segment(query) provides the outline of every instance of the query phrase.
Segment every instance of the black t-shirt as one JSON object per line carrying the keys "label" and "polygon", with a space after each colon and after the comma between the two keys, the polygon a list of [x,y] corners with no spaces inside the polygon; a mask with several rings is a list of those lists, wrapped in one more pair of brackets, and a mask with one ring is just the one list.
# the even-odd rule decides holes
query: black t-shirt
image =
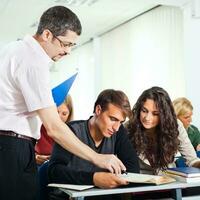
{"label": "black t-shirt", "polygon": [[[95,151],[99,153],[106,154],[114,154],[123,162],[126,167],[128,172],[132,172],[139,173],[139,168],[138,159],[135,151],[129,139],[128,140],[127,132],[123,125],[121,125],[118,131],[109,138],[104,138],[101,143],[97,148],[90,134],[88,126],[88,120],[80,120],[78,121],[73,121],[68,124],[71,129],[75,134],[82,142],[86,144]],[[93,184],[93,176],[94,172],[101,171],[105,171],[104,169],[100,169],[90,162],[82,159],[74,155],[57,144],[55,144],[53,150],[51,158],[49,164],[48,174],[50,182],[58,183],[75,184]]]}

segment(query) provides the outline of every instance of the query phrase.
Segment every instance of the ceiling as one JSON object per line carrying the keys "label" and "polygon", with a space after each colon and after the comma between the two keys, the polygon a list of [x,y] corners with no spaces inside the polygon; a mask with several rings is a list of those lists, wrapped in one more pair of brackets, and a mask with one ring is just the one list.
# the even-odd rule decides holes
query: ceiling
{"label": "ceiling", "polygon": [[181,6],[191,0],[123,0],[0,0],[0,23],[1,27],[0,36],[0,45],[7,43],[7,42],[21,38],[27,33],[34,34],[36,30],[39,18],[43,12],[48,8],[55,5],[62,5],[66,6],[70,8],[77,14],[81,21],[83,27],[83,31],[78,44],[82,44],[94,37],[100,35],[117,26],[148,10],[159,5],[160,4],[176,6]]}

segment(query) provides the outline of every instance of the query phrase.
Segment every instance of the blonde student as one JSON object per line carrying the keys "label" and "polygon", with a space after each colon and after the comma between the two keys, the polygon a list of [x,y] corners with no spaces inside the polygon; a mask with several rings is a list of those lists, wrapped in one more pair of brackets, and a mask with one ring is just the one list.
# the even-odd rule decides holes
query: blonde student
{"label": "blonde student", "polygon": [[184,127],[186,130],[188,134],[188,136],[193,146],[196,151],[200,151],[200,133],[197,127],[190,123],[192,122],[193,108],[192,104],[188,99],[184,97],[182,97],[175,99],[173,102],[173,104],[177,118],[182,122]]}

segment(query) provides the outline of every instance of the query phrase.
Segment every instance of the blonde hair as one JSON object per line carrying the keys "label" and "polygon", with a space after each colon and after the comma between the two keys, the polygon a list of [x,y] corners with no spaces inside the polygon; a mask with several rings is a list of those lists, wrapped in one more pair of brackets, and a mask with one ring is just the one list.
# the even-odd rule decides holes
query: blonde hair
{"label": "blonde hair", "polygon": [[70,95],[67,95],[63,103],[66,105],[69,111],[69,114],[68,118],[66,122],[72,121],[74,117],[74,111],[72,99]]}
{"label": "blonde hair", "polygon": [[179,97],[181,98],[178,98],[173,101],[173,105],[175,110],[176,115],[179,116],[184,115],[189,112],[193,111],[193,107],[191,103],[188,99],[184,97]]}

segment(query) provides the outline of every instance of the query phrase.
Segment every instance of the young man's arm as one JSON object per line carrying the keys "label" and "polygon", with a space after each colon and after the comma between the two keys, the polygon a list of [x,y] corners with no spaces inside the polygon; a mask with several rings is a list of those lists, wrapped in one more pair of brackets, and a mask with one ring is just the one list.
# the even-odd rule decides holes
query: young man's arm
{"label": "young man's arm", "polygon": [[105,168],[109,170],[110,172],[114,172],[118,174],[122,172],[120,171],[126,169],[122,162],[115,156],[113,155],[108,154],[104,155],[105,154],[99,154],[95,152],[90,148],[86,145],[81,142],[73,133],[66,124],[62,122],[58,115],[57,110],[55,106],[51,106],[53,107],[44,108],[44,109],[37,110],[37,112],[42,122],[46,129],[48,134],[53,140],[59,144],[65,149],[78,156],[89,161],[90,161],[101,168]]}
{"label": "young man's arm", "polygon": [[72,167],[68,166],[69,162],[73,159],[74,155],[64,149],[60,146],[60,145],[56,144],[54,146],[52,155],[49,164],[48,173],[49,181],[54,183],[71,184],[96,185],[95,186],[102,188],[113,188],[117,187],[121,185],[126,185],[129,183],[123,179],[119,178],[117,175],[107,172],[87,172],[83,170],[79,171]]}
{"label": "young man's arm", "polygon": [[77,169],[71,166],[69,166],[69,162],[73,159],[74,155],[68,151],[62,148],[59,144],[55,143],[51,157],[49,162],[48,175],[50,182],[56,183],[71,184],[76,184],[93,185],[93,180],[92,178],[94,173],[92,172],[81,171],[75,170]]}

